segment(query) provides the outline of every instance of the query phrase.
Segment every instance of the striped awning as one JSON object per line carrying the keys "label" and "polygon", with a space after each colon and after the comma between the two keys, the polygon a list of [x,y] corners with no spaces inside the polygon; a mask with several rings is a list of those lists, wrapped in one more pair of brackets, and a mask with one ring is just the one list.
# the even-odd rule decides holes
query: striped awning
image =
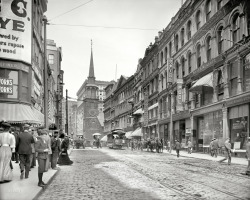
{"label": "striped awning", "polygon": [[137,137],[142,137],[143,136],[142,129],[141,128],[137,128],[134,132],[132,132],[131,136],[134,137],[132,136]]}
{"label": "striped awning", "polygon": [[190,89],[191,92],[200,92],[202,91],[202,87],[212,87],[213,89],[213,74],[212,72],[208,74],[201,78],[197,81],[195,83]]}
{"label": "striped awning", "polygon": [[148,107],[148,110],[152,110],[154,108],[158,106],[158,103],[153,104],[152,106]]}
{"label": "striped awning", "polygon": [[30,106],[22,104],[16,104],[0,103],[0,121],[2,120],[6,121],[10,123],[27,123],[44,124],[44,115],[40,112],[34,108]]}

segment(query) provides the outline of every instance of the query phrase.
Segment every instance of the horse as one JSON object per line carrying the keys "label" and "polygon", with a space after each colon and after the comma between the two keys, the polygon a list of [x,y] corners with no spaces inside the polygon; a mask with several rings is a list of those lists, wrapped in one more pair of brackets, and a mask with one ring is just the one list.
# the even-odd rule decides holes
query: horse
{"label": "horse", "polygon": [[158,139],[156,139],[156,152],[159,153],[163,152],[163,143]]}

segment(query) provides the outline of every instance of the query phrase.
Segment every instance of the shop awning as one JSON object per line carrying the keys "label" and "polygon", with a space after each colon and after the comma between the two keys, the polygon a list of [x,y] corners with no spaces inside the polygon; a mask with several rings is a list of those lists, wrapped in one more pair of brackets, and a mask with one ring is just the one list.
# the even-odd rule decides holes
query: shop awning
{"label": "shop awning", "polygon": [[153,104],[152,106],[148,107],[148,110],[150,110],[158,106],[158,103]]}
{"label": "shop awning", "polygon": [[143,136],[142,129],[141,128],[137,128],[136,130],[132,132],[131,136],[134,137],[132,136],[137,136],[142,137]]}
{"label": "shop awning", "polygon": [[107,135],[106,135],[102,137],[100,141],[107,142]]}
{"label": "shop awning", "polygon": [[30,106],[22,104],[16,104],[0,103],[0,120],[2,120],[6,121],[10,123],[29,123],[44,124],[44,115],[34,108],[33,108]]}
{"label": "shop awning", "polygon": [[137,115],[135,114],[139,115],[144,113],[144,112],[141,108],[137,110],[132,114]]}
{"label": "shop awning", "polygon": [[126,131],[125,137],[129,139],[133,138],[131,136],[131,135],[133,131],[128,131],[127,133]]}
{"label": "shop awning", "polygon": [[203,87],[212,87],[213,89],[213,74],[212,72],[208,74],[201,78],[197,81],[196,82],[190,89],[191,92],[201,92]]}

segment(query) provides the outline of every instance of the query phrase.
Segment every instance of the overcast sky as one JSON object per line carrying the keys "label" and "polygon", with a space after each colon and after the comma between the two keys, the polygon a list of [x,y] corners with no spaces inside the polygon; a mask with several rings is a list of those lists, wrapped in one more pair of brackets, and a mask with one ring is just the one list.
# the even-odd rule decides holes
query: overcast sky
{"label": "overcast sky", "polygon": [[[68,89],[69,96],[76,98],[76,94],[84,81],[88,76],[90,60],[91,44],[91,38],[93,41],[93,52],[95,75],[97,80],[109,81],[117,79],[122,75],[129,76],[133,75],[136,69],[139,58],[143,58],[145,50],[152,41],[153,44],[155,38],[161,30],[167,26],[171,19],[177,12],[181,6],[181,0],[48,0],[48,9],[45,14],[51,24],[47,27],[48,32],[47,37],[54,40],[59,48],[61,45],[63,54],[62,63],[62,70],[64,70],[64,79],[65,85],[64,89]],[[156,29],[154,30],[145,30],[123,29],[121,28]],[[74,10],[61,16],[60,15],[73,9]],[[120,29],[116,28],[103,28],[106,27],[121,27]],[[51,25],[53,24],[68,24],[66,25]],[[83,26],[68,26],[70,25],[85,25]],[[98,26],[96,27],[83,27],[85,26]],[[117,66],[117,76],[116,73],[116,64]],[[80,6],[85,3],[87,4]]]}

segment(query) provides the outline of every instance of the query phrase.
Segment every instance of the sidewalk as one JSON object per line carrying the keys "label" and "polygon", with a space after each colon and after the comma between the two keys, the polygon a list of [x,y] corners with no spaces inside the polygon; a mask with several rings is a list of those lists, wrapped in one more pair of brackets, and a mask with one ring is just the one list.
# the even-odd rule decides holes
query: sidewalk
{"label": "sidewalk", "polygon": [[[12,162],[13,166],[13,180],[7,183],[4,183],[0,184],[0,199],[3,200],[31,200],[35,198],[41,192],[42,192],[43,188],[37,186],[38,182],[38,164],[33,168],[31,170],[29,174],[29,178],[27,179],[20,179],[20,171],[19,164],[14,162]],[[43,181],[47,184],[51,181],[58,171],[59,170],[55,170],[49,169],[48,172],[43,173]],[[72,149],[69,149],[68,152],[70,156]]]}
{"label": "sidewalk", "polygon": [[[195,152],[191,154],[188,154],[188,152],[184,150],[180,151],[180,157],[186,157],[202,159],[214,161],[218,161],[224,158],[223,156],[217,156],[217,158],[213,157],[209,154],[201,153],[197,153]],[[232,157],[231,162],[233,164],[248,165],[248,161],[244,158]],[[175,150],[172,150],[171,154],[176,156],[177,155]],[[164,148],[163,153],[167,153],[170,154],[167,150],[166,151]],[[222,162],[228,162],[226,161],[228,160],[224,161]]]}

